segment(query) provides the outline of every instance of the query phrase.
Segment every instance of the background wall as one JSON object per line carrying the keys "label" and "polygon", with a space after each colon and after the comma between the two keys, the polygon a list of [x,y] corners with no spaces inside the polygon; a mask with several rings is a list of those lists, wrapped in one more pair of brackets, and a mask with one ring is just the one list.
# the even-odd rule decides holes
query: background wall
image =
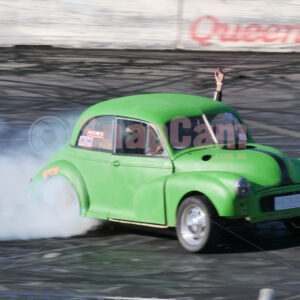
{"label": "background wall", "polygon": [[300,0],[212,0],[208,1],[190,0],[91,0],[18,0],[10,1],[0,0],[0,46],[12,46],[21,44],[36,45],[49,45],[63,47],[129,49],[171,49],[237,51],[300,52]]}

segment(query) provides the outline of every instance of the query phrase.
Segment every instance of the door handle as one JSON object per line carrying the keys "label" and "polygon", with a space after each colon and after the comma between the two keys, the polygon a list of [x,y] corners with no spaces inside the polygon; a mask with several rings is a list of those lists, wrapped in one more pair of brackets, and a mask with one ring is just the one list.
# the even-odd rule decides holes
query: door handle
{"label": "door handle", "polygon": [[117,160],[116,160],[112,162],[112,165],[115,166],[119,166],[120,164],[121,163]]}

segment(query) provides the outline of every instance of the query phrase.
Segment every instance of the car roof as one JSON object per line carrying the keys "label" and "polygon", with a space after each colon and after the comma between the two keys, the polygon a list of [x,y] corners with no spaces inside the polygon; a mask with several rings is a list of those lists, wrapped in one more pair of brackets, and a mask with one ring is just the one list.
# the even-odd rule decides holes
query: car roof
{"label": "car roof", "polygon": [[154,94],[144,94],[124,97],[103,101],[88,108],[81,116],[86,120],[96,116],[107,115],[119,116],[142,120],[155,124],[164,124],[174,118],[181,116],[196,116],[204,114],[215,113],[226,111],[235,113],[234,109],[224,103],[207,98],[199,96],[183,94],[156,93]]}

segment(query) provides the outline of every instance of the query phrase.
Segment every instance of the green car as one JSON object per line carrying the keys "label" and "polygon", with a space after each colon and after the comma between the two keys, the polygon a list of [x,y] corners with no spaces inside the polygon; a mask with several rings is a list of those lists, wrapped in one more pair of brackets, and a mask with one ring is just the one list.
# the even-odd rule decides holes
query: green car
{"label": "green car", "polygon": [[77,195],[82,216],[117,222],[162,228],[175,227],[179,241],[186,250],[193,252],[206,251],[216,245],[222,228],[235,221],[245,220],[252,223],[274,220],[284,220],[288,226],[296,231],[300,228],[300,159],[290,159],[279,150],[254,143],[243,121],[235,109],[223,103],[199,96],[176,94],[146,94],[118,98],[99,103],[87,109],[79,118],[74,129],[71,140],[56,153],[34,179],[32,184],[47,180],[59,175],[65,177],[71,184]]}

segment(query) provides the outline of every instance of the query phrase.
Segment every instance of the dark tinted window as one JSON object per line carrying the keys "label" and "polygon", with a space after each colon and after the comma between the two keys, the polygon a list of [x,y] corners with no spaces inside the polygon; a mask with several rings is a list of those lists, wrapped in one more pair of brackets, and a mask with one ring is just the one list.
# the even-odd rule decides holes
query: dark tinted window
{"label": "dark tinted window", "polygon": [[116,147],[116,153],[121,154],[145,155],[148,156],[167,156],[167,154],[163,147],[161,142],[157,133],[152,125],[146,123],[133,120],[122,119],[118,119],[117,124]]}
{"label": "dark tinted window", "polygon": [[116,148],[116,153],[143,155],[145,154],[146,140],[146,133],[147,127],[146,123],[138,122],[138,121],[122,119],[118,119],[117,124]]}
{"label": "dark tinted window", "polygon": [[166,129],[168,136],[169,141],[172,147],[177,150],[210,144],[214,143],[213,142],[212,138],[202,117],[203,116],[197,117],[184,117],[176,118],[172,120],[166,124]]}
{"label": "dark tinted window", "polygon": [[207,115],[207,118],[214,132],[216,137],[219,144],[237,144],[241,146],[242,144],[247,142],[247,134],[246,129],[240,121],[235,115],[231,113],[226,112],[222,113]]}
{"label": "dark tinted window", "polygon": [[164,148],[157,133],[152,125],[148,125],[147,135],[146,144],[146,155],[149,156],[167,156],[167,153]]}
{"label": "dark tinted window", "polygon": [[[231,113],[224,112],[222,113],[205,115],[211,128],[211,132],[208,128],[202,116],[186,117],[175,118],[166,124],[166,132],[167,132],[169,141],[172,147],[177,150],[193,147],[209,145],[214,144],[214,137],[216,137],[217,144],[236,144],[242,147],[247,141],[247,134],[246,129],[236,116]],[[212,134],[213,131],[214,136]]]}

